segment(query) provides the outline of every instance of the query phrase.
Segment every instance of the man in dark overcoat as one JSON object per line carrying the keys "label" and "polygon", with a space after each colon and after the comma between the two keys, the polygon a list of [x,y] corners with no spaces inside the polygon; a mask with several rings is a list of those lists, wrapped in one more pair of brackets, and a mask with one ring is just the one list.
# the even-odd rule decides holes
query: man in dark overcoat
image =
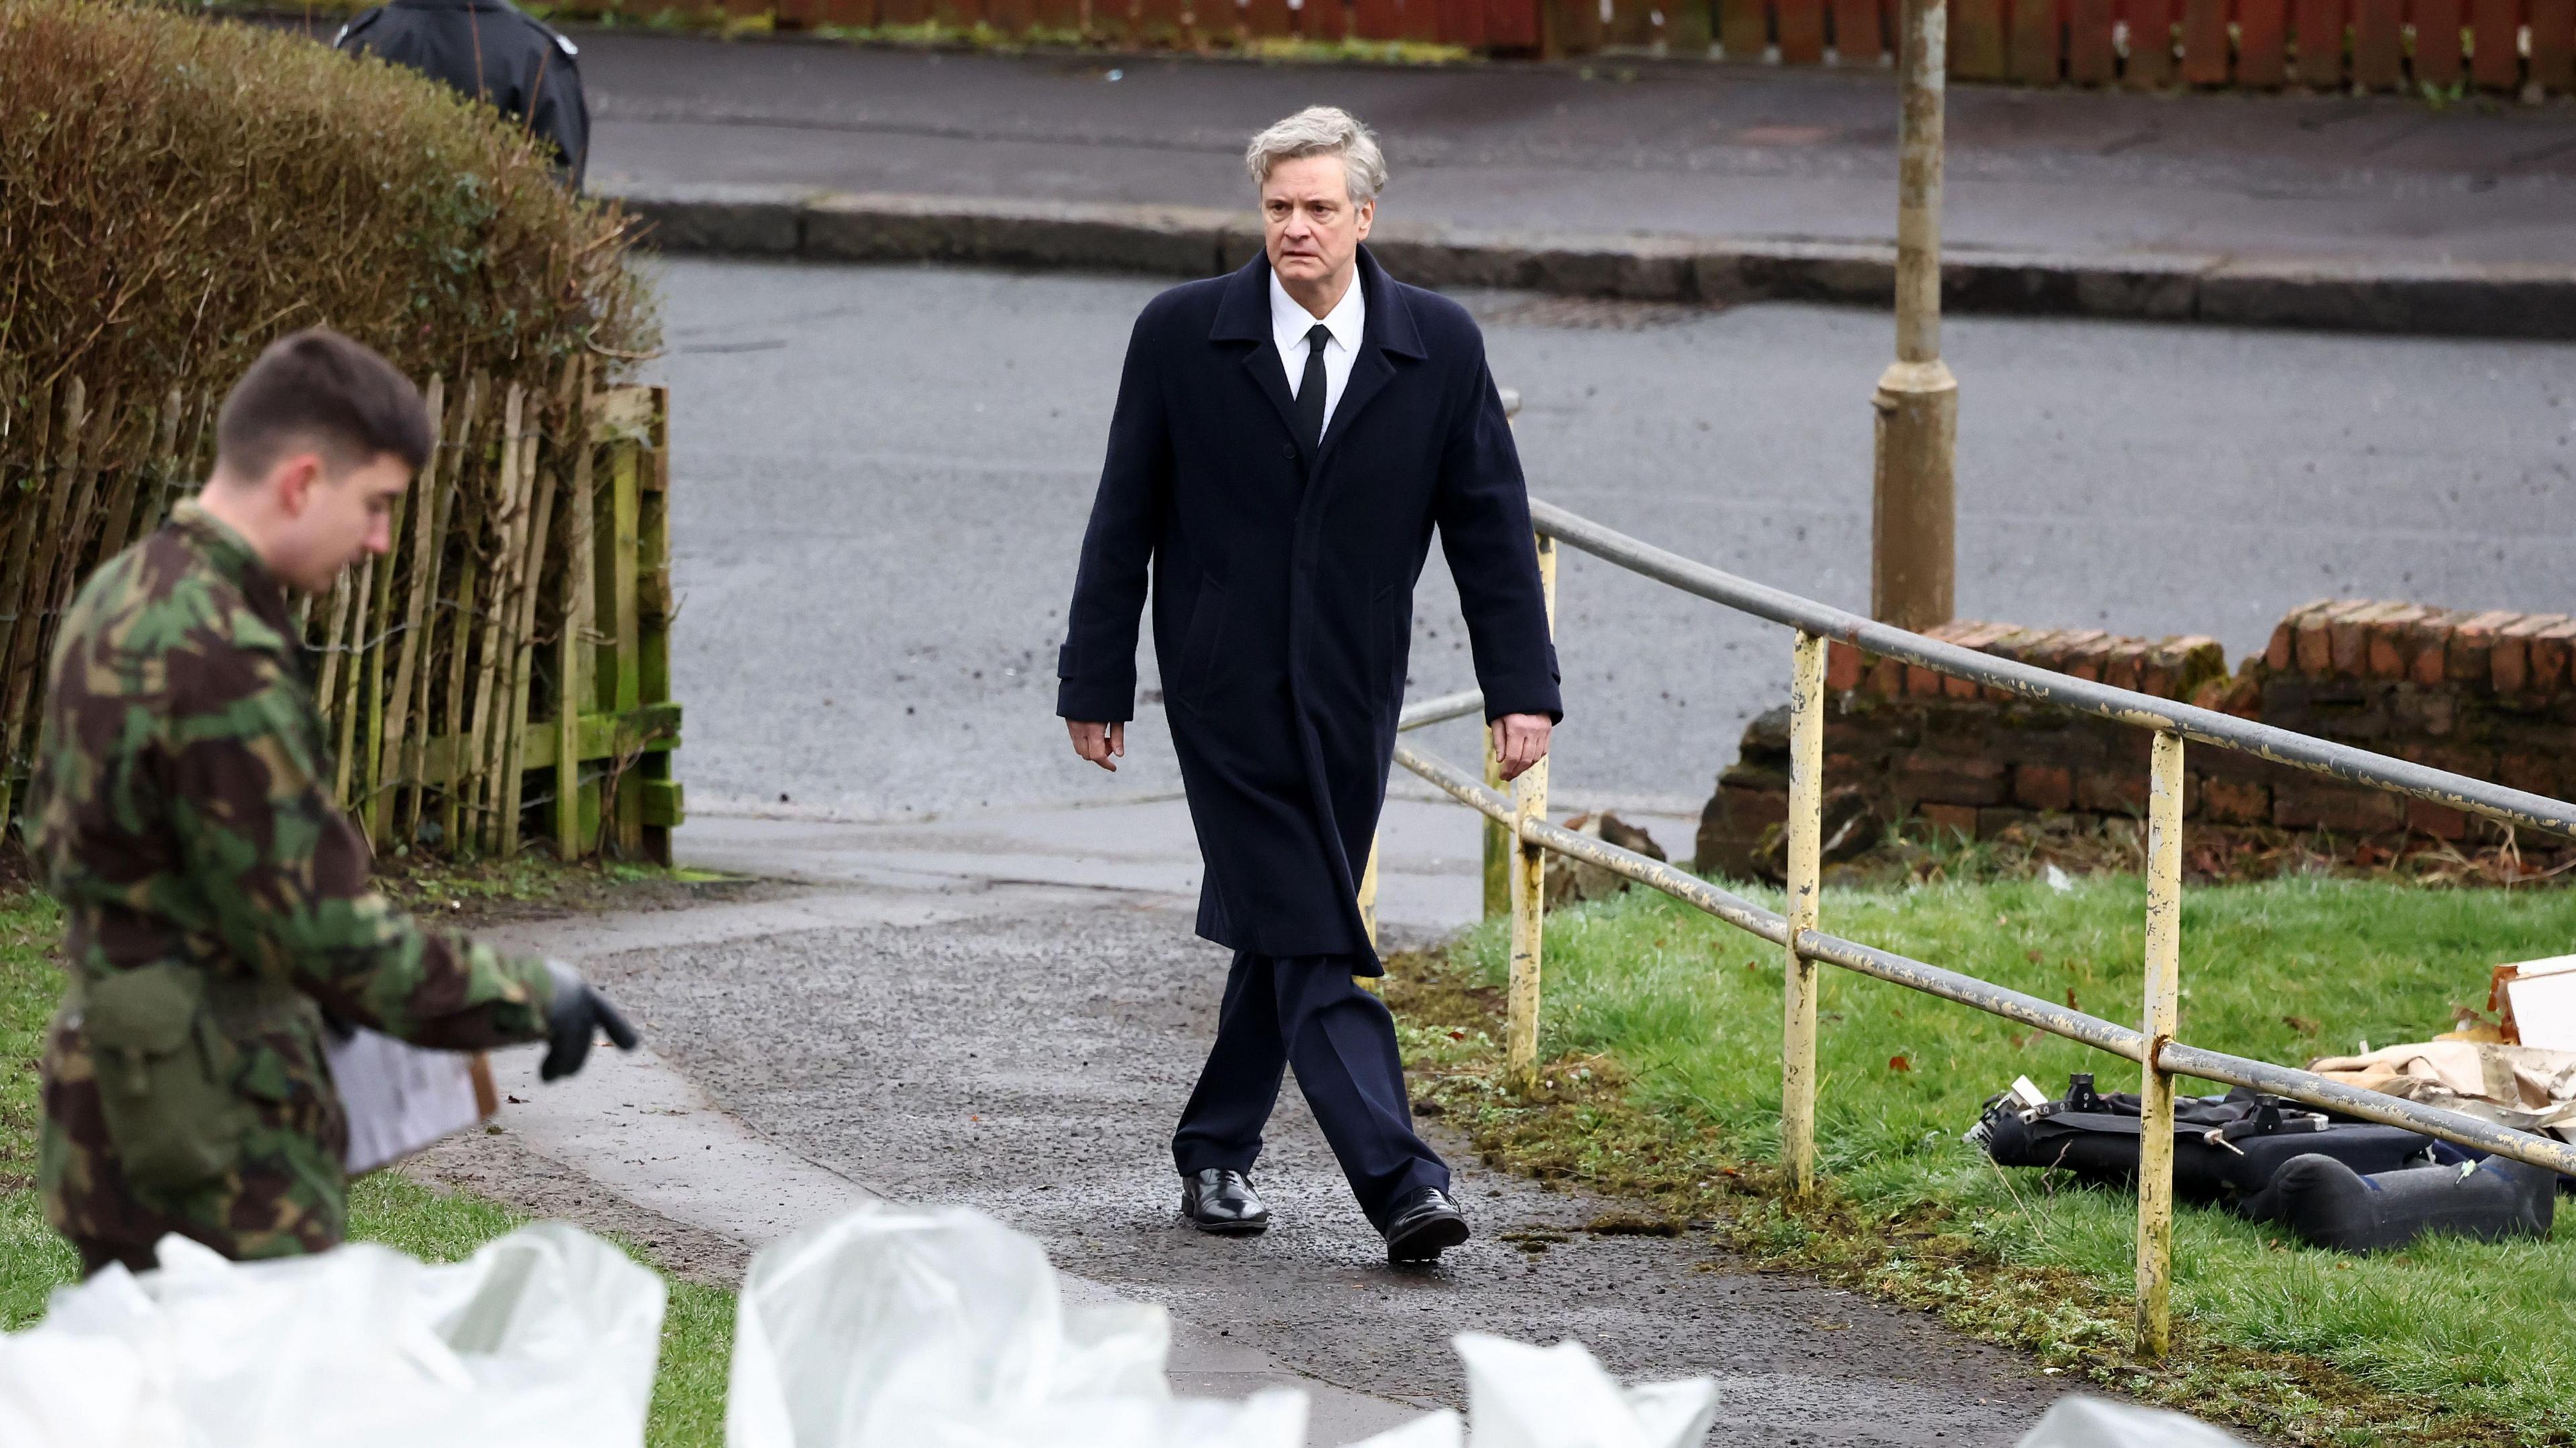
{"label": "man in dark overcoat", "polygon": [[1286,1067],[1291,1066],[1364,1211],[1398,1262],[1431,1260],[1469,1235],[1444,1163],[1414,1132],[1390,1013],[1353,978],[1383,974],[1356,903],[1382,804],[1405,682],[1415,587],[1436,525],[1460,596],[1486,710],[1508,777],[1542,758],[1561,706],[1522,473],[1476,325],[1456,303],[1393,280],[1364,247],[1386,166],[1371,134],[1342,111],[1317,106],[1256,135],[1246,155],[1265,216],[1265,253],[1231,275],[1175,287],[1150,302],[1134,326],[1059,663],[1059,706],[1078,756],[1114,771],[1135,700],[1137,627],[1149,591],[1170,730],[1205,866],[1197,931],[1236,952],[1211,1053],[1173,1141],[1185,1216],[1206,1232],[1259,1233],[1270,1216],[1248,1180]]}
{"label": "man in dark overcoat", "polygon": [[559,176],[577,192],[586,172],[589,118],[574,42],[504,0],[394,0],[351,19],[334,38],[335,49],[371,54],[421,72],[471,98],[492,105],[547,146]]}

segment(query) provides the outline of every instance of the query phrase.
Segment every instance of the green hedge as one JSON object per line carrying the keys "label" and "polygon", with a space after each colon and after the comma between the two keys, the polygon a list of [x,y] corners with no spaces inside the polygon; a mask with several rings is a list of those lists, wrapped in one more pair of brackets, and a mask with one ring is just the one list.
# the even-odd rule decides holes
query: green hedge
{"label": "green hedge", "polygon": [[567,196],[531,141],[493,112],[415,74],[279,32],[162,8],[91,0],[0,0],[0,397],[20,399],[63,378],[136,396],[224,383],[279,334],[326,323],[377,347],[413,376],[489,374],[496,383],[551,384],[568,358],[586,351],[612,361],[652,350],[659,333],[644,289],[626,266],[626,221],[614,206]]}

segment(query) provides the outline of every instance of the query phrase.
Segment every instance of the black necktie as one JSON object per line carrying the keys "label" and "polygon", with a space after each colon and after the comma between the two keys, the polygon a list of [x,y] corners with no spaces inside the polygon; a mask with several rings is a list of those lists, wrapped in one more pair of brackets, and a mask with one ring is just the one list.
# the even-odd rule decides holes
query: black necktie
{"label": "black necktie", "polygon": [[1318,454],[1325,424],[1327,384],[1325,378],[1324,347],[1332,335],[1328,327],[1318,322],[1307,334],[1309,353],[1295,401],[1299,441],[1306,461],[1311,468]]}

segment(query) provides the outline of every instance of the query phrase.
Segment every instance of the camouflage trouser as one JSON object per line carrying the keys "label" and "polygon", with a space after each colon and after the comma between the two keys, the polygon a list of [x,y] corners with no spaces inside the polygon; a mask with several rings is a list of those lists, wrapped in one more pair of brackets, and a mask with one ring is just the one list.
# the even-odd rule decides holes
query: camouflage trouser
{"label": "camouflage trouser", "polygon": [[[233,1169],[217,1179],[179,1193],[144,1192],[128,1183],[107,1128],[91,1053],[78,1027],[58,1016],[49,1034],[42,1066],[42,1122],[38,1147],[38,1187],[47,1222],[79,1250],[85,1275],[114,1260],[141,1271],[154,1265],[153,1246],[174,1231],[237,1261],[320,1252],[338,1244],[345,1232],[345,1113],[325,1070],[289,1073],[277,1083],[253,1079],[242,1092],[256,1118]],[[318,1047],[282,1034],[259,1044],[294,1054],[318,1053]]]}
{"label": "camouflage trouser", "polygon": [[82,1276],[86,1278],[112,1264],[122,1264],[130,1271],[138,1273],[152,1269],[156,1265],[151,1248],[129,1243],[111,1243],[72,1238],[71,1244],[79,1255]]}

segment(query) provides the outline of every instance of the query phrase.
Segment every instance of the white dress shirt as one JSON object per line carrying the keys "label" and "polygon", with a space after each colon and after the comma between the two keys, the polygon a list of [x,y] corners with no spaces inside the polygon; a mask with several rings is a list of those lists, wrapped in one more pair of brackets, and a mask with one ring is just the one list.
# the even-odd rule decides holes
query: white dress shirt
{"label": "white dress shirt", "polygon": [[[1355,272],[1340,301],[1320,321],[1332,334],[1324,349],[1325,397],[1324,424],[1327,429],[1350,376],[1363,331],[1365,308],[1362,284]],[[1268,277],[1274,335],[1292,399],[1299,393],[1309,354],[1307,335],[1319,320],[1289,294],[1273,270]]]}

